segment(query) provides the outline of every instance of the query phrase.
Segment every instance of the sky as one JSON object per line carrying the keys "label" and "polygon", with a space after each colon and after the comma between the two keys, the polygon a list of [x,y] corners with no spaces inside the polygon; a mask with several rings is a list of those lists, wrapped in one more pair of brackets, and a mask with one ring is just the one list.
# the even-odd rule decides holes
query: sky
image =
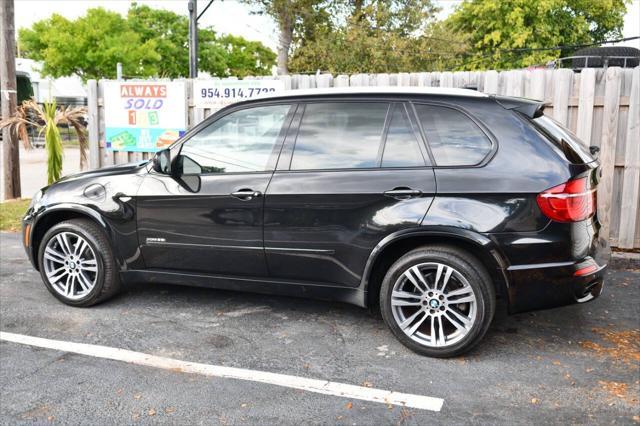
{"label": "sky", "polygon": [[[269,47],[275,50],[278,42],[276,25],[269,17],[253,13],[251,7],[237,0],[215,0],[199,22],[199,26],[212,26],[217,32],[242,36],[248,39],[260,41]],[[118,12],[125,15],[132,1],[128,0],[15,0],[15,20],[16,28],[30,27],[36,21],[50,17],[54,13],[60,14],[70,19],[76,18],[85,14],[87,9],[94,7],[101,7]],[[640,0],[632,0],[628,7],[624,27],[624,37],[640,36]],[[170,10],[187,16],[187,0],[136,0],[137,3]],[[443,20],[462,0],[434,0],[441,9],[438,17]],[[640,48],[640,40],[633,40],[622,44]],[[198,0],[198,6],[199,12],[208,4],[209,0]]]}

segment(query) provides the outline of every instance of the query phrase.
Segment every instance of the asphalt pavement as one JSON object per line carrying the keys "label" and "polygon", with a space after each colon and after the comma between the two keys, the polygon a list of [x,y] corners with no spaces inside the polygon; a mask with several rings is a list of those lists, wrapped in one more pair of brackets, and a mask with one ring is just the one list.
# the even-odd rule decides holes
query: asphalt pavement
{"label": "asphalt pavement", "polygon": [[128,286],[118,297],[93,308],[72,308],[60,303],[49,294],[26,258],[17,234],[1,233],[0,238],[0,331],[24,335],[126,349],[180,360],[283,374],[441,398],[445,401],[441,411],[436,412],[322,394],[261,383],[160,369],[4,341],[0,342],[0,424],[8,424],[262,424],[266,425],[313,424],[377,425],[382,424],[640,424],[640,269],[608,270],[604,294],[592,303],[508,316],[502,305],[485,340],[467,356],[446,360],[426,358],[412,353],[395,340],[380,318],[351,305],[310,300],[157,284]]}

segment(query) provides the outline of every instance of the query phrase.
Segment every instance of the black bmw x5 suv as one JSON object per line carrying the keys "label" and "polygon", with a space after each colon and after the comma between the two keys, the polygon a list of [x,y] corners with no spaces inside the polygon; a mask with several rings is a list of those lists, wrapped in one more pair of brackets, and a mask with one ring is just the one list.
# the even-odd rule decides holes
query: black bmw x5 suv
{"label": "black bmw x5 suv", "polygon": [[480,341],[489,327],[498,297],[505,299],[512,313],[592,300],[600,294],[610,249],[600,237],[595,198],[600,165],[572,134],[544,114],[542,102],[486,95],[466,89],[353,88],[309,91],[292,91],[276,96],[237,103],[214,114],[148,162],[111,167],[70,176],[37,193],[23,221],[25,250],[51,294],[71,306],[89,306],[108,299],[126,282],[170,283],[339,300],[380,310],[390,329],[403,344],[420,353],[441,358],[463,353]]}

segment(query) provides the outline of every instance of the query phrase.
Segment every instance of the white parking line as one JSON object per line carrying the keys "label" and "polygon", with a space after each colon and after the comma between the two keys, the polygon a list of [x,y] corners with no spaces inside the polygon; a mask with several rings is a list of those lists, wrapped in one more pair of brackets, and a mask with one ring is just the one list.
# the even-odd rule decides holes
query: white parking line
{"label": "white parking line", "polygon": [[108,359],[139,365],[187,373],[216,377],[229,378],[264,383],[322,394],[402,406],[433,411],[440,411],[444,402],[443,399],[420,395],[402,393],[316,379],[237,368],[196,363],[158,356],[122,349],[104,346],[62,341],[4,332],[0,332],[0,340],[27,345],[73,353],[99,358]]}

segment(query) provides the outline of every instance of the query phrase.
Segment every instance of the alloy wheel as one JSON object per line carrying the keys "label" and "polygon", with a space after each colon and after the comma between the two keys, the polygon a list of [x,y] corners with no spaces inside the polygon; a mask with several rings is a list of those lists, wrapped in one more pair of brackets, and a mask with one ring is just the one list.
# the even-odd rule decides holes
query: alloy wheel
{"label": "alloy wheel", "polygon": [[52,288],[60,295],[71,300],[81,299],[89,294],[95,287],[98,275],[98,263],[94,250],[84,237],[74,232],[61,232],[50,238],[46,245],[43,257],[45,274]]}
{"label": "alloy wheel", "polygon": [[391,296],[391,311],[398,327],[410,338],[421,345],[440,348],[450,346],[458,342],[468,334],[476,322],[477,314],[477,302],[476,295],[472,287],[462,274],[452,267],[442,263],[422,263],[409,268],[395,281]]}

